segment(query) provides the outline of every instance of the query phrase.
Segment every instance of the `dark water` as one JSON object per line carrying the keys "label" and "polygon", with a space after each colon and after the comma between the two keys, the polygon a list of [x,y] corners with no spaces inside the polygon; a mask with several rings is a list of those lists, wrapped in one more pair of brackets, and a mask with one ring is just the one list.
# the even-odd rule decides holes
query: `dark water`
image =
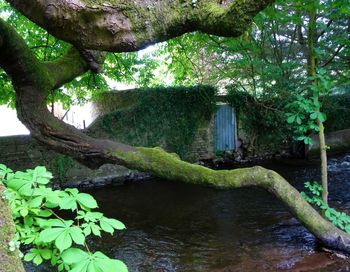
{"label": "dark water", "polygon": [[[101,250],[110,256],[123,260],[128,266],[131,272],[157,272],[254,271],[350,271],[349,261],[340,259],[322,251],[312,235],[291,216],[283,205],[270,194],[262,190],[254,188],[237,189],[229,191],[222,191],[209,188],[159,180],[154,181],[130,184],[120,187],[112,187],[91,191],[100,204],[101,209],[107,216],[119,219],[127,225],[127,230],[112,236],[107,235],[100,239],[89,240],[92,248]],[[350,212],[350,154],[329,159],[330,189],[330,204]],[[318,179],[318,166],[284,163],[280,162],[264,165],[276,170],[301,190],[304,181]],[[31,271],[51,271],[37,268]]]}

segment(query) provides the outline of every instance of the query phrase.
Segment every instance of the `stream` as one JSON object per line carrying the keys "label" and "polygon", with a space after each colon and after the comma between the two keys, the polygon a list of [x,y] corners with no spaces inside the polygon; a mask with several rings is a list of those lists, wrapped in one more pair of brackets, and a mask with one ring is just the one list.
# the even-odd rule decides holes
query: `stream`
{"label": "stream", "polygon": [[[350,271],[350,262],[323,251],[313,236],[291,216],[282,203],[266,191],[256,188],[246,188],[224,191],[203,187],[155,179],[151,181],[131,183],[122,186],[105,188],[88,191],[95,197],[106,216],[113,217],[120,220],[126,224],[128,230],[116,232],[114,236],[106,235],[101,238],[88,239],[93,250],[100,250],[110,256],[124,261],[131,272],[180,272],[283,271]],[[329,158],[329,168],[330,205],[350,213],[350,153]],[[265,163],[263,166],[277,171],[300,190],[303,190],[303,181],[319,180],[318,165],[286,161]],[[47,272],[53,270],[49,268],[27,265],[27,271]]]}

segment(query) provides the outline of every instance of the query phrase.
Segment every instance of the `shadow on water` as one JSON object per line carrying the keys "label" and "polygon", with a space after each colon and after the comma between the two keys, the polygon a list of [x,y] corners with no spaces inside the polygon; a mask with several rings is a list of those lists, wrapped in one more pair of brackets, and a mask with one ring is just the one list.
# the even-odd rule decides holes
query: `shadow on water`
{"label": "shadow on water", "polygon": [[[291,216],[283,205],[273,196],[263,190],[255,188],[246,188],[227,191],[160,180],[154,180],[149,182],[133,183],[119,187],[111,187],[90,191],[99,202],[101,210],[108,216],[117,218],[124,222],[128,229],[112,237],[107,235],[100,239],[90,240],[91,246],[125,262],[131,272],[160,272],[251,271],[348,271],[350,267],[349,262],[331,256],[319,249],[313,236]],[[350,155],[344,155],[330,159],[329,164],[330,186],[330,205],[350,211]],[[318,171],[316,166],[292,165],[279,162],[263,166],[276,170],[301,190],[304,181],[317,179]],[[36,268],[31,271],[52,271]]]}

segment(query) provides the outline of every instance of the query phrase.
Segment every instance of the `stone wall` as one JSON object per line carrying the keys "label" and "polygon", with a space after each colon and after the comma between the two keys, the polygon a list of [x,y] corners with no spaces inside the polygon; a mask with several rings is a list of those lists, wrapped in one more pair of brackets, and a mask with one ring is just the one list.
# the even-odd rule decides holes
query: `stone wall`
{"label": "stone wall", "polygon": [[198,130],[194,138],[194,140],[188,151],[188,160],[192,162],[196,162],[201,160],[212,159],[215,157],[214,142],[215,141],[214,136],[214,115],[211,120],[206,123],[203,124]]}
{"label": "stone wall", "polygon": [[[21,136],[16,136],[0,137],[0,163],[4,164],[11,168],[15,170],[23,170],[41,164],[48,166],[50,165],[55,155],[50,151],[49,151],[44,147],[39,146],[30,136],[25,135]],[[43,154],[47,154],[44,158]]]}
{"label": "stone wall", "polygon": [[[329,152],[333,152],[348,151],[350,150],[350,129],[346,129],[344,130],[340,130],[328,133],[325,134],[326,140],[326,144],[331,147],[330,148]],[[312,138],[314,144],[310,146],[308,151],[311,155],[316,154],[318,154],[319,146],[319,144],[318,135],[313,135]]]}
{"label": "stone wall", "polygon": [[214,157],[214,121],[213,117],[215,109],[215,98],[213,94],[210,101],[210,89],[195,87],[189,88],[183,87],[179,89],[173,88],[166,88],[143,90],[112,91],[101,94],[94,104],[94,113],[97,118],[89,128],[87,133],[95,137],[113,139],[130,145],[152,147],[159,146],[170,152],[175,152],[183,159],[192,162],[196,162],[205,159],[209,159]]}
{"label": "stone wall", "polygon": [[[30,136],[26,135],[24,136],[18,136],[0,137],[0,163],[6,165],[15,171],[30,169],[40,165],[44,166],[54,174],[54,184],[59,186],[80,187],[84,187],[101,186],[112,183],[115,184],[121,184],[133,177],[134,173],[123,167],[115,165],[104,165],[96,170],[92,170],[69,158],[48,149],[45,146],[41,145]],[[60,169],[60,164],[57,162],[64,160],[70,161],[69,162],[66,167]]]}
{"label": "stone wall", "polygon": [[[91,170],[70,158],[54,152],[41,145],[29,136],[10,136],[8,137],[0,137],[0,163],[4,164],[16,171],[21,170],[29,169],[39,165],[46,166],[54,175],[56,184],[64,186],[83,186],[85,187],[103,185],[110,183],[119,184],[131,179],[142,177],[149,177],[145,174],[129,170],[124,167],[113,165],[104,165],[97,170]],[[171,121],[167,120],[162,120],[157,129],[153,131],[153,123],[147,125],[141,130],[136,131],[137,137],[129,138],[129,133],[135,131],[135,124],[143,121],[130,122],[128,118],[124,118],[122,123],[117,122],[123,130],[117,137],[108,133],[102,123],[103,117],[116,110],[128,110],[137,104],[137,96],[135,91],[125,91],[123,92],[111,92],[106,94],[107,98],[102,105],[101,103],[95,103],[95,114],[99,116],[96,120],[86,131],[90,136],[115,140],[138,146],[160,146],[170,152],[174,152],[171,147],[173,134],[171,131]],[[192,128],[194,133],[192,142],[184,147],[187,161],[194,162],[205,159],[209,159],[214,157],[214,122],[213,114],[209,117],[197,112],[200,120],[196,121],[196,128]],[[179,114],[179,121],[186,123],[188,116]],[[181,143],[182,131],[175,131],[175,135]],[[168,132],[160,135],[159,134],[162,130],[162,125]],[[129,112],[130,116],[133,116],[133,112]],[[156,136],[158,138],[153,141]]]}

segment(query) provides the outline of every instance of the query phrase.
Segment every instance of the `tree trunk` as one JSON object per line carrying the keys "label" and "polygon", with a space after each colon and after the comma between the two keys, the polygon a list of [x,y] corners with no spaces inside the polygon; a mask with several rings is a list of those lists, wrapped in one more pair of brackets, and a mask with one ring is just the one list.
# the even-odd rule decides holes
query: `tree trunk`
{"label": "tree trunk", "polygon": [[192,0],[164,0],[160,1],[144,0],[120,0],[98,1],[84,0],[66,1],[60,0],[54,1],[32,0],[6,0],[13,6],[35,23],[46,29],[53,35],[74,45],[79,48],[102,50],[120,52],[134,51],[155,43],[163,41],[191,32],[198,31],[219,36],[236,37],[245,32],[256,15],[275,0],[233,0],[230,5],[226,5],[217,0],[196,1]]}
{"label": "tree trunk", "polygon": [[322,198],[323,200],[327,205],[328,201],[328,178],[327,159],[327,146],[325,141],[324,126],[322,122],[318,120],[318,126],[320,130],[319,133],[319,145],[320,149],[321,169],[321,178],[323,191],[322,192]]}
{"label": "tree trunk", "polygon": [[[0,272],[25,272],[23,265],[19,256],[19,250],[11,251],[9,249],[9,242],[14,239],[15,233],[15,228],[14,223],[12,217],[11,211],[5,198],[0,197]],[[4,185],[0,182],[0,196],[2,196],[5,189]]]}

